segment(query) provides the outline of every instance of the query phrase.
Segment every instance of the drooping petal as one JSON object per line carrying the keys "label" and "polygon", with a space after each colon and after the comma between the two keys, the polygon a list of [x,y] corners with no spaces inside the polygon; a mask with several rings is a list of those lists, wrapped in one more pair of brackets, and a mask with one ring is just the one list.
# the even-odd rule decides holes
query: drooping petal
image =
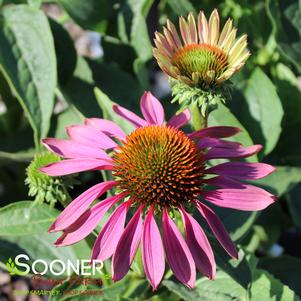
{"label": "drooping petal", "polygon": [[126,227],[123,233],[118,242],[112,261],[112,279],[115,281],[122,279],[127,273],[129,269],[136,254],[140,241],[143,227],[141,214],[142,212],[143,206],[140,206],[135,214],[129,223]]}
{"label": "drooping petal", "polygon": [[117,207],[101,230],[94,244],[92,255],[92,260],[96,259],[104,261],[112,256],[116,248],[118,242],[123,232],[126,218],[126,214],[129,207],[131,203],[130,201],[124,203]]}
{"label": "drooping petal", "polygon": [[99,159],[83,158],[79,158],[81,159],[67,159],[49,164],[39,169],[42,172],[48,175],[53,176],[61,176],[80,172],[90,170],[112,170],[113,166],[111,161]]}
{"label": "drooping petal", "polygon": [[88,145],[105,149],[108,149],[117,147],[117,143],[101,131],[94,128],[94,127],[86,125],[75,125],[67,128],[67,133],[71,139],[80,143]]}
{"label": "drooping petal", "polygon": [[262,149],[262,145],[251,145],[253,146],[246,147],[242,147],[240,146],[232,148],[213,148],[209,150],[205,156],[206,160],[212,159],[225,158],[243,158],[251,156],[257,153]]}
{"label": "drooping petal", "polygon": [[145,273],[151,284],[154,290],[156,290],[163,276],[165,268],[164,250],[159,229],[156,223],[154,216],[153,207],[151,206],[145,220],[143,231],[142,240],[142,257],[144,265]]}
{"label": "drooping petal", "polygon": [[166,207],[163,211],[162,225],[163,231],[163,241],[167,260],[176,278],[188,287],[193,288],[195,283],[196,275],[195,264],[191,253],[187,245],[180,232],[175,224],[171,219],[168,214]]}
{"label": "drooping petal", "polygon": [[102,201],[90,208],[80,216],[78,220],[77,220],[71,225],[65,229],[63,235],[56,240],[55,244],[57,246],[65,246],[73,244],[79,242],[91,233],[100,221],[106,212],[117,202],[121,199],[126,196],[125,192],[117,195],[110,197]]}
{"label": "drooping petal", "polygon": [[54,232],[63,230],[74,223],[86,210],[92,203],[95,200],[107,191],[117,185],[117,181],[107,181],[93,186],[80,195],[67,206],[58,217],[51,226],[48,231],[50,232]]}
{"label": "drooping petal", "polygon": [[192,138],[201,138],[205,137],[220,138],[224,138],[229,137],[235,135],[241,131],[239,128],[228,126],[213,126],[215,127],[210,127],[200,130],[194,132],[189,135],[191,139]]}
{"label": "drooping petal", "polygon": [[178,114],[173,116],[168,122],[167,125],[172,127],[179,128],[183,127],[185,125],[190,121],[191,115],[189,109],[185,109],[184,111]]}
{"label": "drooping petal", "polygon": [[275,171],[274,167],[268,164],[262,163],[239,162],[227,162],[215,166],[210,168],[205,171],[208,174],[216,174],[237,179],[248,180],[254,180],[263,178]]}
{"label": "drooping petal", "polygon": [[260,188],[255,186],[242,183],[238,183],[239,187],[234,188],[230,188],[218,189],[210,191],[202,191],[201,195],[208,201],[218,206],[228,208],[247,211],[255,211],[262,210],[272,204],[275,200],[275,196]]}
{"label": "drooping petal", "polygon": [[46,138],[42,140],[43,145],[49,150],[55,153],[60,156],[67,158],[88,158],[109,159],[110,157],[103,150],[96,147],[89,146],[76,142],[77,141],[68,140],[53,138]]}
{"label": "drooping petal", "polygon": [[122,129],[115,123],[111,121],[105,119],[97,118],[89,118],[85,120],[85,124],[93,127],[96,129],[100,130],[107,135],[111,137],[114,137],[120,139],[125,139],[126,135]]}
{"label": "drooping petal", "polygon": [[215,213],[208,207],[205,205],[201,203],[197,203],[197,207],[201,214],[204,218],[208,224],[208,225],[215,236],[227,253],[232,257],[237,259],[238,257],[238,253],[235,246],[230,237],[227,231],[222,223]]}
{"label": "drooping petal", "polygon": [[142,97],[141,100],[140,105],[141,111],[145,119],[149,124],[153,124],[160,125],[164,123],[165,117],[164,110],[162,105],[158,99],[151,94],[151,92],[145,92]]}
{"label": "drooping petal", "polygon": [[205,137],[201,139],[200,140],[198,143],[198,147],[201,148],[217,147],[220,148],[236,148],[243,145],[237,142],[228,141],[217,138]]}
{"label": "drooping petal", "polygon": [[212,280],[215,276],[216,270],[216,266],[213,252],[209,242],[204,232],[198,222],[182,208],[181,211],[185,227],[186,236],[186,240],[195,262],[196,266],[201,272],[203,274]]}
{"label": "drooping petal", "polygon": [[128,110],[121,106],[117,105],[113,105],[113,109],[115,113],[132,124],[136,127],[138,128],[139,127],[147,126],[148,124],[149,123],[134,113]]}

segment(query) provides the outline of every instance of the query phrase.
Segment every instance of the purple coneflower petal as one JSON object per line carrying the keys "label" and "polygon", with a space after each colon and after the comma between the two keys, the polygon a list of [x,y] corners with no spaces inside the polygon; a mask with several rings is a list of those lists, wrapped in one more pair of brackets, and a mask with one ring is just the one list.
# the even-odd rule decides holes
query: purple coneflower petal
{"label": "purple coneflower petal", "polygon": [[144,265],[145,273],[151,284],[154,290],[156,290],[164,274],[165,268],[164,250],[159,229],[154,218],[153,207],[151,206],[145,220],[143,231],[142,240],[142,257]]}
{"label": "purple coneflower petal", "polygon": [[195,264],[191,253],[185,241],[180,232],[175,224],[171,219],[168,214],[166,207],[163,211],[162,225],[163,231],[163,239],[165,250],[166,257],[170,267],[172,270],[176,278],[188,287],[193,288],[195,283],[196,275]]}
{"label": "purple coneflower petal", "polygon": [[141,213],[142,213],[143,205],[139,207],[139,208],[126,227],[117,245],[112,261],[112,279],[115,281],[122,279],[127,273],[129,269],[136,254],[140,241],[143,227]]}
{"label": "purple coneflower petal", "polygon": [[90,208],[85,212],[84,212],[82,216],[66,229],[64,231],[63,235],[56,240],[55,244],[57,246],[65,246],[73,244],[78,242],[83,239],[92,232],[106,212],[117,202],[121,199],[126,196],[125,192],[117,195],[110,197],[102,201]]}
{"label": "purple coneflower petal", "polygon": [[215,213],[208,207],[202,203],[198,202],[197,207],[201,214],[205,219],[216,238],[220,243],[227,253],[232,257],[237,259],[238,257],[238,253],[235,246],[230,237],[227,231],[222,223]]}
{"label": "purple coneflower petal", "polygon": [[220,138],[224,138],[229,137],[235,135],[241,131],[239,128],[228,126],[213,126],[215,127],[210,127],[199,130],[194,132],[189,135],[190,138],[201,138],[205,137]]}
{"label": "purple coneflower petal", "polygon": [[205,173],[210,174],[216,174],[237,179],[248,180],[256,180],[265,177],[275,171],[274,167],[268,164],[262,163],[239,162],[227,162],[215,166],[210,168],[205,171]]}
{"label": "purple coneflower petal", "polygon": [[100,159],[85,158],[81,158],[79,159],[67,159],[49,164],[39,169],[42,172],[50,176],[62,176],[89,170],[112,170],[113,166],[111,161]]}
{"label": "purple coneflower petal", "polygon": [[217,206],[234,209],[248,211],[254,211],[263,210],[275,201],[275,196],[258,187],[251,185],[241,183],[240,188],[231,188],[219,189],[208,191],[202,191],[201,195],[208,201],[212,203]]}
{"label": "purple coneflower petal", "polygon": [[110,158],[106,153],[105,151],[96,147],[89,146],[76,142],[77,141],[68,140],[53,138],[46,138],[41,141],[46,148],[60,156],[67,158],[91,158],[106,159],[110,159]]}
{"label": "purple coneflower petal", "polygon": [[126,135],[122,129],[115,123],[111,121],[105,119],[97,118],[89,118],[85,120],[85,124],[93,127],[96,129],[100,130],[107,135],[111,137],[114,137],[122,140],[126,138]]}
{"label": "purple coneflower petal", "polygon": [[121,106],[117,105],[113,105],[113,108],[114,112],[132,124],[137,128],[147,126],[148,124],[148,122],[140,117],[134,113],[128,110]]}
{"label": "purple coneflower petal", "polygon": [[115,142],[105,134],[102,131],[98,130],[91,126],[85,125],[75,125],[67,128],[67,133],[72,140],[91,146],[97,147],[105,149],[108,149],[117,147],[117,143]]}
{"label": "purple coneflower petal", "polygon": [[203,137],[198,143],[198,147],[201,148],[217,147],[220,148],[236,148],[243,145],[237,142],[228,141],[217,138]]}
{"label": "purple coneflower petal", "polygon": [[115,251],[116,247],[121,236],[123,232],[126,218],[127,211],[131,203],[132,202],[128,201],[118,206],[114,211],[106,223],[102,228],[94,244],[92,255],[92,260],[95,259],[101,260],[103,261],[111,257]]}
{"label": "purple coneflower petal", "polygon": [[243,158],[251,156],[257,153],[262,149],[262,145],[251,145],[253,146],[246,147],[242,147],[240,146],[232,148],[213,148],[208,151],[206,155],[205,153],[205,158],[206,160],[222,158]]}
{"label": "purple coneflower petal", "polygon": [[140,105],[141,111],[145,119],[149,124],[153,124],[160,125],[164,123],[165,119],[165,115],[163,107],[159,100],[153,96],[151,92],[145,92],[142,97],[141,100]]}
{"label": "purple coneflower petal", "polygon": [[65,229],[74,223],[86,210],[92,203],[95,200],[107,191],[117,185],[117,181],[107,181],[93,186],[80,195],[67,206],[58,217],[51,226],[48,231],[53,232],[60,231]]}
{"label": "purple coneflower petal", "polygon": [[196,266],[200,271],[203,274],[212,280],[215,276],[216,270],[216,266],[213,252],[209,242],[204,232],[198,222],[182,208],[181,211],[185,227],[186,237],[187,244],[190,250],[195,262]]}
{"label": "purple coneflower petal", "polygon": [[191,115],[189,109],[185,109],[184,111],[178,114],[173,116],[168,122],[167,125],[172,127],[179,128],[180,128],[184,126],[190,121]]}

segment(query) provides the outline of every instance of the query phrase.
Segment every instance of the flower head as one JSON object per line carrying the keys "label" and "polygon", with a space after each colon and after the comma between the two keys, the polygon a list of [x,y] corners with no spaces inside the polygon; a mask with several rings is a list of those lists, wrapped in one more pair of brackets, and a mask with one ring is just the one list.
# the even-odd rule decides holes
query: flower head
{"label": "flower head", "polygon": [[220,22],[219,15],[216,9],[212,13],[208,22],[202,10],[199,14],[196,21],[192,13],[189,14],[187,20],[182,17],[179,18],[180,37],[173,23],[168,20],[167,25],[163,30],[163,34],[157,32],[154,41],[156,46],[152,51],[161,69],[171,77],[190,86],[211,86],[218,85],[227,80],[244,65],[250,54],[247,48],[247,36],[244,35],[236,40],[236,33],[237,29],[233,27],[231,19],[228,19],[220,34]]}
{"label": "flower head", "polygon": [[[155,290],[158,286],[165,272],[165,257],[175,276],[188,287],[193,287],[196,276],[196,268],[210,279],[214,278],[216,266],[212,249],[203,229],[191,214],[191,210],[196,208],[218,240],[231,257],[237,258],[237,251],[221,221],[210,207],[204,203],[204,199],[213,205],[242,210],[262,210],[273,202],[276,197],[262,189],[239,181],[259,179],[274,171],[273,167],[267,164],[232,161],[209,167],[208,162],[215,158],[232,159],[248,157],[260,151],[261,146],[257,145],[245,147],[238,143],[220,139],[237,134],[240,129],[232,127],[212,127],[186,134],[180,129],[191,119],[188,109],[177,115],[166,123],[162,104],[150,93],[145,93],[141,100],[141,109],[144,119],[116,104],[113,110],[136,127],[128,136],[112,121],[97,118],[87,119],[84,125],[78,125],[67,128],[69,140],[49,138],[42,141],[47,148],[66,159],[46,166],[41,169],[45,174],[59,176],[87,170],[112,170],[113,180],[100,183],[95,185],[80,195],[65,209],[51,226],[49,231],[64,231],[56,242],[56,246],[64,246],[76,243],[90,234],[111,207],[115,208],[98,235],[93,248],[92,259],[106,260],[112,256],[112,266],[113,280],[120,280],[127,274],[141,242],[143,262],[146,276]],[[171,212],[180,212],[185,228],[185,240],[177,225],[177,220],[171,219]],[[114,187],[117,193],[93,205],[94,201]],[[126,217],[131,211],[135,212],[126,225]]]}

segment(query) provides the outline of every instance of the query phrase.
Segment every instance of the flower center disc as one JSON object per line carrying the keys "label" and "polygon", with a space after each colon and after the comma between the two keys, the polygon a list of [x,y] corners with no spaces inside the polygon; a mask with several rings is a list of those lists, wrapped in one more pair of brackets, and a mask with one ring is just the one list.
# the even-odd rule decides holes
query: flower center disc
{"label": "flower center disc", "polygon": [[204,161],[203,156],[193,141],[181,131],[171,127],[163,126],[153,125],[136,129],[127,138],[123,145],[118,147],[115,151],[113,157],[115,164],[114,171],[114,175],[119,183],[121,189],[128,191],[130,196],[134,198],[136,202],[171,207],[186,202],[190,201],[200,192],[202,183],[202,172],[204,168]]}
{"label": "flower center disc", "polygon": [[173,64],[178,67],[181,73],[191,79],[192,79],[192,74],[196,72],[203,78],[208,79],[212,81],[216,78],[220,76],[228,66],[227,56],[222,50],[215,46],[203,43],[204,44],[193,44],[187,45],[183,48],[176,52],[172,59]]}

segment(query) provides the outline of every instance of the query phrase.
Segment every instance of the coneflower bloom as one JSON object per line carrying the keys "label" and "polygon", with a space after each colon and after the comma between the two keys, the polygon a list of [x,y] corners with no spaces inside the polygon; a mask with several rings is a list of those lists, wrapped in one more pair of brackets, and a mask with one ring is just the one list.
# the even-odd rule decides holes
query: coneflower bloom
{"label": "coneflower bloom", "polygon": [[250,54],[247,48],[247,37],[245,34],[236,40],[236,35],[237,29],[233,27],[231,19],[228,19],[220,34],[220,22],[219,15],[216,9],[212,12],[208,22],[202,10],[199,14],[196,21],[191,12],[186,20],[181,16],[179,20],[180,37],[174,24],[168,20],[167,26],[163,28],[163,34],[156,32],[154,41],[156,46],[152,51],[161,69],[171,77],[188,85],[197,85],[199,86],[220,84],[228,79],[244,65]]}
{"label": "coneflower bloom", "polygon": [[[209,161],[216,158],[233,159],[248,157],[260,151],[261,145],[245,147],[238,143],[220,139],[237,134],[240,129],[233,127],[212,127],[186,134],[180,128],[189,122],[190,115],[188,110],[174,116],[166,123],[162,104],[148,91],[141,99],[142,118],[118,105],[114,105],[113,110],[136,128],[128,135],[116,124],[109,120],[94,118],[86,119],[85,124],[72,126],[67,128],[69,140],[47,138],[42,141],[46,147],[65,159],[43,167],[41,171],[52,176],[61,176],[88,170],[112,170],[113,179],[94,185],[69,204],[50,227],[49,232],[64,231],[56,242],[56,246],[66,246],[80,241],[93,231],[108,210],[114,206],[114,210],[103,226],[95,242],[91,259],[106,260],[112,256],[112,277],[114,281],[122,279],[128,272],[141,241],[143,263],[146,276],[155,290],[158,286],[165,272],[165,258],[177,279],[190,288],[194,286],[196,275],[196,268],[210,279],[214,278],[216,266],[213,252],[203,230],[191,213],[194,208],[200,213],[219,242],[232,258],[237,258],[238,254],[235,247],[221,221],[205,201],[217,206],[243,210],[261,210],[274,202],[274,196],[262,189],[239,181],[263,178],[275,170],[269,164],[234,161],[212,166],[207,165]],[[176,219],[171,218],[172,211],[175,217],[179,211],[183,219],[185,230],[185,240],[178,227]],[[101,201],[91,204],[97,199],[113,188],[116,193]],[[135,213],[126,224],[126,218],[131,208]]]}

